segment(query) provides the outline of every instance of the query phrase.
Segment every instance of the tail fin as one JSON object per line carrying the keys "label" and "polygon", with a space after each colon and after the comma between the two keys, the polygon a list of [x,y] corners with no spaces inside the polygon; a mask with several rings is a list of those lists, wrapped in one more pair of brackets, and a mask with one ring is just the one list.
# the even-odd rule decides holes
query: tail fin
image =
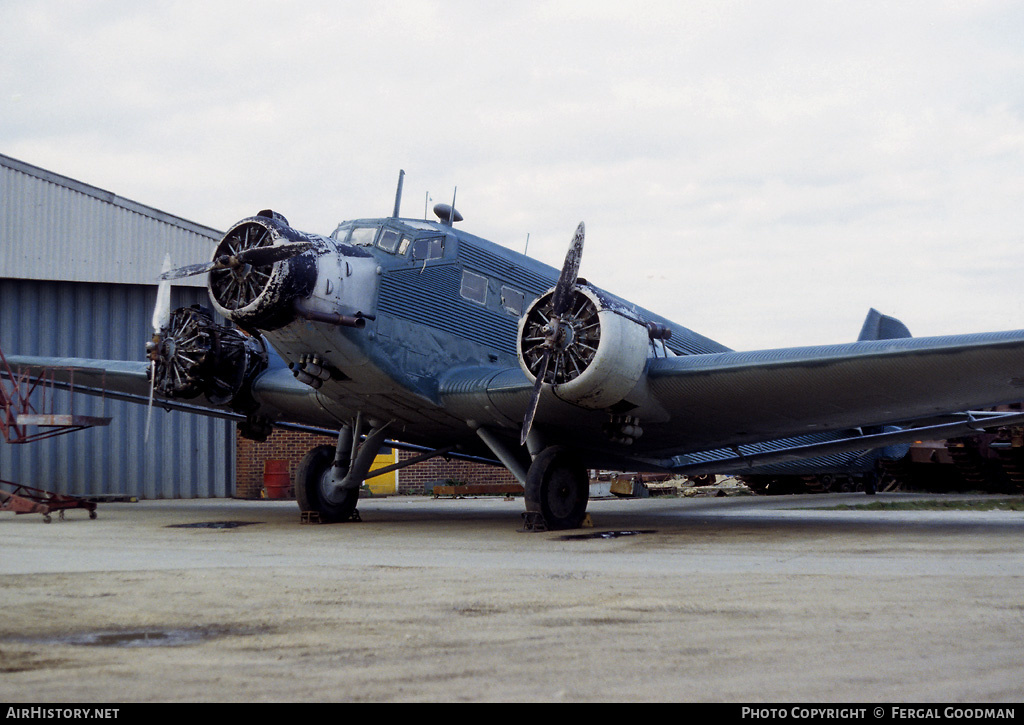
{"label": "tail fin", "polygon": [[857,341],[882,340],[913,337],[905,325],[896,318],[882,314],[875,309],[871,307],[863,325]]}

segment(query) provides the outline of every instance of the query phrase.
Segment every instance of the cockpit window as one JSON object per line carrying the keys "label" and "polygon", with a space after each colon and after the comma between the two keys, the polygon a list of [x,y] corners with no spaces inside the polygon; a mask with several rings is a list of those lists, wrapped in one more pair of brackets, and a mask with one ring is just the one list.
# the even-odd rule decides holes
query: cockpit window
{"label": "cockpit window", "polygon": [[443,257],[444,250],[443,237],[435,237],[437,238],[418,239],[412,242],[412,257],[413,261],[420,261],[439,258]]}
{"label": "cockpit window", "polygon": [[352,230],[349,240],[349,243],[360,246],[369,246],[373,244],[378,228],[376,227],[359,227]]}
{"label": "cockpit window", "polygon": [[394,254],[398,247],[401,236],[399,232],[389,229],[384,229],[377,241],[377,246],[387,252]]}

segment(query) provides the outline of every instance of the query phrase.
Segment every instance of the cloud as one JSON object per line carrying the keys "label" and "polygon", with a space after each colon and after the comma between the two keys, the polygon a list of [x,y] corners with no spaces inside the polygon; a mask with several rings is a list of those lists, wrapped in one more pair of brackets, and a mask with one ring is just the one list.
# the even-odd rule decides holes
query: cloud
{"label": "cloud", "polygon": [[448,201],[456,186],[466,229],[520,250],[530,233],[530,254],[558,266],[577,221],[587,220],[588,238],[583,273],[593,281],[737,348],[832,342],[854,336],[869,305],[903,317],[914,333],[929,334],[1024,326],[1014,288],[1021,243],[1024,140],[1024,10],[1009,2],[882,3],[594,2],[507,3],[409,1],[368,3],[8,2],[0,42],[0,151],[217,228],[271,205],[301,227],[328,232],[340,219],[389,213],[399,167],[407,170],[404,213],[419,217],[425,197]]}

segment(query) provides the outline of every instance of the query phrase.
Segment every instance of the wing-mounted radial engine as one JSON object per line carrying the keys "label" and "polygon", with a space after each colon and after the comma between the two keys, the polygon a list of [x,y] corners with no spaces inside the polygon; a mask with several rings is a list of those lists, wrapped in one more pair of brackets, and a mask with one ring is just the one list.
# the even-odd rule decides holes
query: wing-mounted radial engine
{"label": "wing-mounted radial engine", "polygon": [[564,312],[557,316],[554,309],[555,289],[536,299],[520,320],[518,345],[520,365],[533,383],[540,375],[556,396],[568,402],[590,409],[608,408],[623,400],[641,380],[649,354],[651,330],[645,323],[589,285],[581,283],[572,287]]}
{"label": "wing-mounted radial engine", "polygon": [[[658,325],[649,325],[619,303],[578,278],[584,240],[584,223],[579,223],[555,288],[537,298],[520,320],[518,331],[518,356],[521,367],[534,386],[522,427],[520,443],[528,446],[532,461],[524,477],[527,527],[557,529],[578,527],[584,519],[590,485],[580,457],[573,450],[531,439],[531,432],[541,393],[546,384],[557,397],[588,409],[607,409],[611,415],[625,401],[628,409],[636,406],[625,399],[642,381],[653,337],[668,337],[668,330]],[[642,433],[636,419],[613,414],[606,431],[612,441],[629,444]]]}
{"label": "wing-mounted radial engine", "polygon": [[229,404],[234,410],[245,411],[252,406],[248,395],[249,385],[254,377],[267,366],[267,352],[261,339],[252,337],[231,326],[216,323],[210,313],[198,305],[174,310],[166,323],[147,346],[149,356],[153,363],[151,370],[153,389],[167,398],[194,398],[202,394],[213,404]]}

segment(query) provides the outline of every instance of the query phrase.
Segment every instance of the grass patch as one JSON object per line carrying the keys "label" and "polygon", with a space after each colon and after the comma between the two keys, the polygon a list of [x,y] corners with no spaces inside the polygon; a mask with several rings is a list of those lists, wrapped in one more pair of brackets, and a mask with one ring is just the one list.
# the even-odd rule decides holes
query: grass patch
{"label": "grass patch", "polygon": [[989,511],[993,510],[1024,511],[1024,498],[1020,499],[972,500],[925,500],[903,501],[876,501],[868,504],[856,505],[844,504],[826,508],[830,510],[907,510],[912,511],[935,510],[960,510]]}

